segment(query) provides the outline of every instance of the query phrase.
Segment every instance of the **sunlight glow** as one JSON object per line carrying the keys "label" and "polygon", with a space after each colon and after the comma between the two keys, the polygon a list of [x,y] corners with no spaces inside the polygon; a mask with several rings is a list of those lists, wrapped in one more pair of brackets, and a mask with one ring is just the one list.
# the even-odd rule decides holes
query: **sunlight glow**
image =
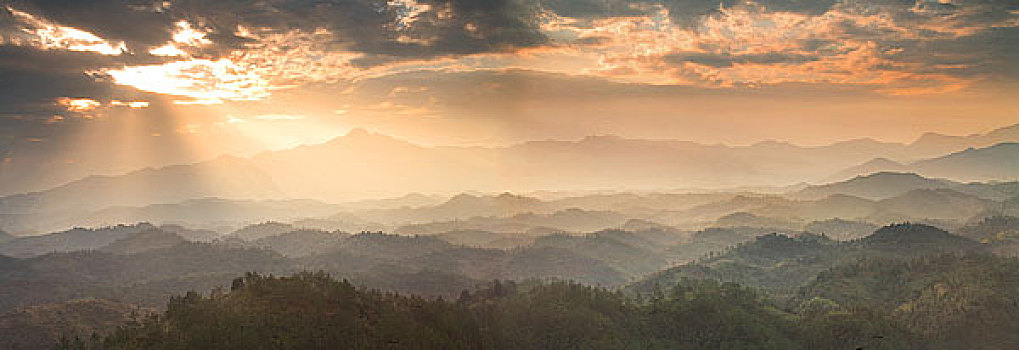
{"label": "sunlight glow", "polygon": [[193,28],[189,22],[182,20],[175,23],[176,28],[172,36],[172,41],[158,47],[150,49],[149,53],[156,56],[173,57],[185,57],[190,55],[180,47],[200,47],[208,45],[212,43],[206,36],[206,32],[200,31]]}
{"label": "sunlight glow", "polygon": [[106,71],[117,84],[132,86],[140,90],[183,97],[192,99],[183,103],[202,101],[205,104],[222,103],[223,100],[257,100],[269,96],[269,82],[257,75],[225,58],[214,61],[202,59],[172,62],[160,65],[128,67]]}
{"label": "sunlight glow", "polygon": [[149,53],[156,56],[173,57],[187,56],[187,53],[179,48],[173,43],[167,43],[167,44],[149,50]]}
{"label": "sunlight glow", "polygon": [[191,46],[202,46],[211,44],[211,41],[206,38],[206,32],[200,31],[193,28],[189,22],[183,20],[176,22],[176,28],[177,28],[172,37],[174,42]]}
{"label": "sunlight glow", "polygon": [[266,115],[260,115],[255,117],[256,119],[263,120],[273,121],[284,120],[301,120],[305,118],[303,116],[293,115],[271,114]]}
{"label": "sunlight glow", "polygon": [[101,106],[100,102],[92,99],[84,98],[77,98],[61,97],[56,100],[57,104],[64,107],[69,111],[74,112],[84,112],[91,111]]}
{"label": "sunlight glow", "polygon": [[126,101],[112,100],[110,103],[111,106],[117,106],[126,107],[134,109],[142,108],[146,108],[149,106],[149,102],[145,101]]}

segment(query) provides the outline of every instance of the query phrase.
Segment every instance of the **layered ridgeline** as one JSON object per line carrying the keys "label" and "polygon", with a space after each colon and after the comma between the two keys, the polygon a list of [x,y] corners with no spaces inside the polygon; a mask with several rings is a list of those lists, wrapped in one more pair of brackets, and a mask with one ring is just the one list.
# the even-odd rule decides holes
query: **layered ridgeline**
{"label": "layered ridgeline", "polygon": [[[470,190],[490,193],[511,190],[518,192],[552,189],[563,191],[594,191],[609,188],[643,192],[701,188],[743,188],[727,192],[783,193],[798,190],[803,182],[818,183],[841,181],[879,172],[915,173],[928,178],[941,178],[963,183],[1017,180],[1019,125],[982,135],[955,137],[928,135],[909,145],[856,140],[815,147],[802,147],[776,141],[736,147],[669,140],[639,140],[610,136],[594,136],[575,141],[537,141],[502,147],[427,147],[359,129],[325,143],[257,154],[250,158],[223,157],[193,164],[141,169],[121,175],[90,176],[47,189],[0,197],[0,229],[17,234],[36,234],[78,226],[110,225],[127,222],[190,223],[210,227],[262,220],[320,219],[337,212],[435,205],[448,198],[417,194],[388,201],[350,202],[358,198],[379,198],[417,193],[455,194]],[[222,213],[220,220],[208,213]],[[4,194],[19,191],[2,188]]]}
{"label": "layered ridgeline", "polygon": [[[172,204],[155,204],[135,207],[121,206],[95,210],[67,207],[58,212],[31,209],[0,215],[0,228],[12,234],[25,235],[65,230],[70,227],[96,227],[136,222],[179,225],[227,233],[250,224],[266,221],[285,222],[299,227],[333,231],[384,231],[405,234],[439,234],[455,231],[485,231],[495,233],[528,233],[532,236],[558,232],[587,232],[610,228],[625,228],[635,225],[675,227],[692,230],[714,227],[759,227],[798,230],[844,221],[865,225],[881,226],[894,222],[926,222],[949,228],[957,228],[993,215],[1019,215],[1019,182],[961,182],[925,177],[911,173],[880,172],[839,182],[790,188],[778,193],[764,193],[748,191],[694,192],[614,192],[610,193],[538,192],[527,194],[497,193],[461,193],[450,197],[416,194],[386,199],[330,204],[312,200],[243,200],[214,198],[192,199]],[[857,229],[832,228],[854,238],[866,233],[859,224]],[[45,203],[33,200],[25,203]]]}
{"label": "layered ridgeline", "polygon": [[[535,336],[531,348],[566,348],[590,338],[580,329],[620,329],[596,348],[618,348],[617,344],[653,344],[662,348],[732,346],[740,349],[749,344],[768,344],[771,348],[847,346],[873,340],[899,349],[904,343],[929,348],[984,340],[967,338],[967,330],[983,321],[981,310],[996,304],[992,339],[999,344],[1016,344],[1009,336],[1017,325],[1007,304],[1016,300],[1016,260],[988,255],[1006,244],[983,238],[1005,236],[1019,228],[1014,217],[993,217],[957,230],[978,241],[922,224],[901,224],[884,227],[858,240],[835,241],[822,234],[749,228],[714,228],[690,232],[630,222],[638,230],[609,230],[580,235],[553,234],[537,236],[506,249],[469,246],[451,240],[490,242],[501,238],[490,233],[429,236],[406,236],[371,233],[352,234],[298,228],[278,223],[257,224],[203,244],[204,232],[171,226],[135,225],[58,233],[44,241],[47,247],[70,248],[53,242],[79,242],[90,236],[88,251],[41,252],[18,246],[22,258],[0,257],[1,313],[13,320],[28,311],[61,308],[78,299],[109,300],[138,309],[161,308],[169,296],[229,289],[231,279],[250,271],[279,275],[322,270],[351,281],[340,289],[364,303],[356,311],[329,299],[343,294],[324,293],[323,285],[343,285],[304,275],[288,281],[248,277],[277,286],[247,294],[234,282],[234,292],[217,292],[208,297],[189,296],[173,301],[163,318],[132,326],[110,339],[121,339],[114,348],[153,348],[155,343],[224,339],[200,335],[236,332],[220,319],[196,320],[217,315],[271,328],[274,321],[297,317],[298,324],[336,326],[338,334],[295,333],[288,345],[325,337],[342,337],[351,330],[331,323],[337,314],[353,313],[363,328],[357,334],[388,334],[362,340],[372,345],[446,331],[445,327],[462,322],[461,331],[496,318],[520,324],[477,327],[479,341],[461,332],[433,339],[451,344],[489,344],[493,347],[526,331],[543,317],[557,326],[569,319],[576,323],[553,335]],[[525,288],[492,300],[476,289],[497,280],[527,281]],[[563,307],[575,307],[572,294],[604,295],[615,303],[578,310],[578,316],[563,315]],[[88,337],[88,331],[108,332],[109,326],[57,328],[20,321],[20,326],[62,330],[45,332]],[[752,333],[747,343],[727,343],[735,333],[696,336],[688,330],[700,328]],[[688,324],[689,315],[716,315],[715,324]],[[386,328],[408,317],[418,321],[410,330]],[[421,297],[401,297],[354,288],[364,286]],[[296,312],[292,305],[309,305],[325,314]],[[936,307],[947,307],[953,314],[942,323]],[[557,280],[572,280],[592,287],[546,283]],[[247,328],[244,332],[272,334],[272,329]],[[497,311],[530,310],[522,314],[484,314]],[[184,319],[196,327],[167,326]],[[375,308],[398,308],[384,317]],[[661,312],[677,312],[668,323]],[[305,293],[292,300],[287,291]],[[436,314],[405,314],[412,312],[440,312]],[[530,294],[533,287],[546,294]],[[945,331],[932,334],[929,327]],[[97,240],[106,235],[120,238]],[[622,294],[597,289],[619,290]]]}
{"label": "layered ridgeline", "polygon": [[[880,142],[870,139],[857,139],[809,148],[778,141],[768,141],[746,146],[709,145],[686,141],[630,139],[609,135],[588,137],[573,141],[543,140],[498,147],[425,146],[358,128],[325,143],[262,153],[247,159],[221,159],[185,166],[141,170],[124,176],[134,191],[119,194],[129,201],[169,196],[159,186],[174,184],[180,186],[186,177],[198,175],[216,186],[204,187],[207,196],[262,198],[278,190],[293,198],[306,198],[332,202],[347,201],[351,196],[374,197],[419,192],[455,193],[469,189],[484,191],[551,189],[572,190],[611,188],[647,189],[651,188],[760,186],[847,179],[859,175],[880,171],[915,171],[927,176],[951,178],[963,181],[1003,180],[1016,177],[1015,143],[1019,141],[1019,124],[982,134],[961,137],[927,134],[910,144]],[[94,177],[83,180],[93,185],[91,189],[129,187],[109,182],[117,177]],[[0,187],[0,193],[10,194],[55,187],[39,184],[21,189]],[[857,172],[846,169],[863,163],[871,164]],[[83,186],[73,185],[62,190],[89,190]],[[162,181],[145,184],[142,180],[156,177]],[[183,187],[202,189],[200,181]],[[875,157],[887,160],[874,163]],[[843,178],[831,178],[838,172]]]}

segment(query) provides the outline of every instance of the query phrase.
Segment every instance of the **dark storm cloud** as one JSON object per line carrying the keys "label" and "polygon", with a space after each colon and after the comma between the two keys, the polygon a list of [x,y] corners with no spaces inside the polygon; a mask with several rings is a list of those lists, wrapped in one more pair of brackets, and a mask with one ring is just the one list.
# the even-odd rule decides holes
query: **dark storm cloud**
{"label": "dark storm cloud", "polygon": [[545,0],[540,3],[546,8],[561,16],[577,18],[589,18],[623,16],[636,16],[646,14],[649,3],[624,0]]}
{"label": "dark storm cloud", "polygon": [[[409,0],[410,8],[383,0],[272,0],[172,1],[165,7],[162,1],[120,0],[37,0],[9,2],[10,6],[55,23],[85,30],[111,41],[124,41],[131,52],[119,55],[103,55],[55,50],[42,51],[26,47],[0,46],[0,78],[19,87],[0,97],[0,113],[28,113],[31,105],[45,105],[60,96],[111,98],[112,84],[83,72],[134,65],[158,63],[176,59],[148,56],[147,50],[169,42],[177,22],[183,20],[207,32],[210,45],[192,50],[196,57],[214,59],[244,48],[254,40],[234,35],[239,26],[282,34],[293,30],[309,33],[325,28],[332,34],[328,42],[315,42],[324,51],[363,53],[353,63],[360,68],[389,65],[403,61],[511,51],[522,48],[558,45],[541,32],[540,25],[547,11],[589,24],[595,19],[624,16],[653,16],[659,5],[667,9],[674,24],[696,33],[698,24],[706,15],[721,14],[719,8],[747,7],[761,13],[790,12],[811,16],[834,12],[858,15],[889,14],[893,25],[865,25],[849,19],[823,27],[849,40],[874,41],[883,52],[901,49],[901,53],[880,55],[891,63],[911,64],[911,70],[959,75],[995,74],[1003,70],[1014,72],[1016,32],[1013,28],[992,28],[1014,17],[1019,5],[1013,0],[958,1],[948,2],[904,0],[886,1],[845,0],[841,1],[767,0],[752,3],[740,0]],[[819,38],[803,38],[794,52],[739,53],[729,41],[694,42],[699,52],[674,52],[661,58],[673,67],[685,61],[716,68],[732,68],[735,64],[798,65],[841,54],[838,38],[819,31]],[[611,37],[585,37],[570,43],[593,47],[611,44]],[[5,11],[1,11],[0,31],[14,30]]]}
{"label": "dark storm cloud", "polygon": [[[143,52],[169,41],[176,22],[182,20],[212,30],[207,36],[213,43],[205,52],[211,55],[222,54],[241,47],[247,40],[234,35],[238,25],[254,28],[269,28],[276,31],[301,30],[310,33],[322,27],[335,33],[336,47],[368,54],[410,57],[426,57],[499,51],[545,44],[547,39],[538,28],[539,5],[526,0],[423,0],[417,3],[430,6],[429,10],[419,14],[412,26],[403,29],[395,25],[403,14],[385,1],[371,0],[298,1],[290,0],[260,1],[171,1],[167,7],[158,7],[161,2],[104,0],[88,1],[58,0],[14,1],[12,7],[66,26],[83,29],[109,40],[126,42],[130,49]],[[401,40],[401,37],[422,38],[421,42]]]}
{"label": "dark storm cloud", "polygon": [[136,47],[157,46],[167,41],[172,31],[175,19],[172,13],[156,11],[154,6],[159,2],[154,1],[124,0],[38,0],[26,1],[22,0],[9,3],[14,8],[62,25],[82,29],[109,40],[124,41]]}
{"label": "dark storm cloud", "polygon": [[1019,28],[1013,27],[991,28],[969,36],[952,40],[891,42],[890,45],[904,48],[901,53],[895,55],[897,61],[915,64],[930,72],[949,70],[951,74],[959,76],[980,77],[997,80],[1007,79],[1014,80],[1019,78]]}
{"label": "dark storm cloud", "polygon": [[240,25],[252,28],[271,28],[277,31],[299,30],[310,33],[323,27],[333,33],[337,48],[373,55],[419,58],[511,50],[516,48],[537,46],[547,43],[548,39],[540,32],[538,24],[538,5],[524,0],[445,0],[433,1],[423,0],[416,3],[429,6],[427,11],[415,14],[415,21],[403,28],[397,24],[406,13],[384,1],[362,0],[345,0],[341,1],[235,1],[210,2],[196,1],[174,3],[173,10],[201,19],[217,33],[208,37],[218,44],[235,48],[245,41],[230,34]]}
{"label": "dark storm cloud", "polygon": [[666,62],[674,64],[678,64],[689,62],[717,68],[730,67],[736,64],[797,64],[811,61],[815,61],[819,58],[815,55],[783,53],[744,54],[740,55],[691,52],[689,53],[679,53],[671,54],[666,56]]}
{"label": "dark storm cloud", "polygon": [[99,69],[134,64],[155,63],[161,60],[148,56],[139,57],[131,55],[109,56],[88,52],[80,52],[57,50],[40,50],[32,47],[16,46],[0,46],[0,101],[0,117],[14,115],[24,118],[43,120],[67,110],[54,104],[54,100],[61,97],[84,98],[103,100],[126,98],[139,93],[133,93],[128,89],[116,86],[100,74],[92,73]]}
{"label": "dark storm cloud", "polygon": [[738,5],[746,5],[751,4],[761,6],[769,11],[780,12],[792,12],[813,15],[823,14],[840,1],[834,0],[765,0],[757,2],[750,2],[743,0],[661,0],[661,4],[667,8],[672,19],[682,26],[695,26],[698,20],[704,16],[718,13],[720,7],[729,8]]}
{"label": "dark storm cloud", "polygon": [[108,61],[99,55],[73,52],[51,52],[22,47],[0,46],[0,83],[3,87],[3,91],[0,95],[0,119],[5,115],[15,115],[32,118],[36,116],[45,118],[61,111],[53,102],[57,97],[104,97],[109,95],[113,87],[111,83],[101,82],[85,73],[85,70],[104,66]]}

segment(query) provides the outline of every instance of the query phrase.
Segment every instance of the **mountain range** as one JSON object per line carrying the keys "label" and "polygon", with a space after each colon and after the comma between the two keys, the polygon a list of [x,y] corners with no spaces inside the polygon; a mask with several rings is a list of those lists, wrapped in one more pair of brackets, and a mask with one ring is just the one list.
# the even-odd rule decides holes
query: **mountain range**
{"label": "mountain range", "polygon": [[939,157],[921,160],[910,163],[902,163],[883,158],[876,158],[864,163],[843,170],[826,179],[830,181],[840,181],[857,176],[880,172],[912,172],[930,177],[947,178],[959,181],[990,181],[1008,179],[1019,179],[1019,143],[1010,142],[997,144],[983,148],[970,148]]}
{"label": "mountain range", "polygon": [[[305,221],[310,228],[357,230],[466,219],[478,216],[507,217],[523,213],[546,214],[572,208],[617,212],[629,219],[646,219],[672,225],[709,222],[732,213],[698,209],[712,215],[698,215],[694,207],[727,200],[739,194],[754,194],[752,190],[719,190],[727,186],[772,186],[848,177],[844,182],[771,188],[768,194],[803,200],[820,200],[839,194],[875,201],[897,196],[914,189],[947,189],[1000,202],[1017,195],[1015,181],[1019,176],[1019,124],[984,134],[956,138],[929,134],[908,145],[884,143],[863,139],[815,147],[802,147],[780,142],[763,142],[748,146],[707,145],[675,140],[638,140],[612,136],[593,136],[575,141],[534,141],[502,147],[422,146],[359,128],[326,143],[260,153],[250,158],[224,157],[194,164],[142,169],[119,176],[92,176],[44,191],[0,197],[0,228],[15,234],[35,234],[81,226],[98,226],[129,222],[176,223],[211,229],[226,229],[264,220]],[[540,189],[582,193],[548,201],[506,193],[498,198],[470,194],[512,191],[523,193]],[[618,189],[616,193],[596,192],[608,188]],[[925,158],[943,151],[950,154]],[[845,197],[828,200],[853,201]],[[832,218],[808,216],[818,220]]]}
{"label": "mountain range", "polygon": [[[829,182],[880,171],[912,171],[928,176],[966,181],[1015,180],[1019,131],[1019,124],[968,137],[926,134],[911,144],[884,143],[864,138],[808,148],[771,140],[747,146],[708,145],[685,141],[629,139],[612,135],[591,136],[575,141],[534,141],[500,147],[423,146],[359,128],[325,143],[257,154],[250,158],[224,157],[194,164],[144,169],[117,176],[92,176],[47,190],[0,198],[0,214],[90,208],[94,210],[116,205],[127,206],[173,203],[189,199],[208,197],[247,199],[311,198],[335,203],[416,193],[457,193],[465,191],[585,190],[615,188],[632,190],[782,185],[804,182]],[[417,204],[429,202],[419,197]]]}

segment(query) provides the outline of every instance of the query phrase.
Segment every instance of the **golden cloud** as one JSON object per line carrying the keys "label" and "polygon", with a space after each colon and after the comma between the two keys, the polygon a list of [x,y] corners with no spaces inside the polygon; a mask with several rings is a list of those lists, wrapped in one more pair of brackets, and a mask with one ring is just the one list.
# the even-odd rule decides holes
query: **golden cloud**
{"label": "golden cloud", "polygon": [[93,52],[105,55],[119,55],[127,51],[126,44],[122,42],[112,42],[86,31],[57,24],[34,16],[26,12],[16,10],[10,7],[5,8],[23,25],[21,29],[27,36],[23,38],[10,38],[6,41],[16,45],[28,45],[38,47],[45,50],[51,50],[56,49],[85,52]]}
{"label": "golden cloud", "polygon": [[80,98],[60,97],[55,101],[57,105],[61,106],[72,112],[87,112],[92,111],[101,106],[101,102],[87,98]]}

